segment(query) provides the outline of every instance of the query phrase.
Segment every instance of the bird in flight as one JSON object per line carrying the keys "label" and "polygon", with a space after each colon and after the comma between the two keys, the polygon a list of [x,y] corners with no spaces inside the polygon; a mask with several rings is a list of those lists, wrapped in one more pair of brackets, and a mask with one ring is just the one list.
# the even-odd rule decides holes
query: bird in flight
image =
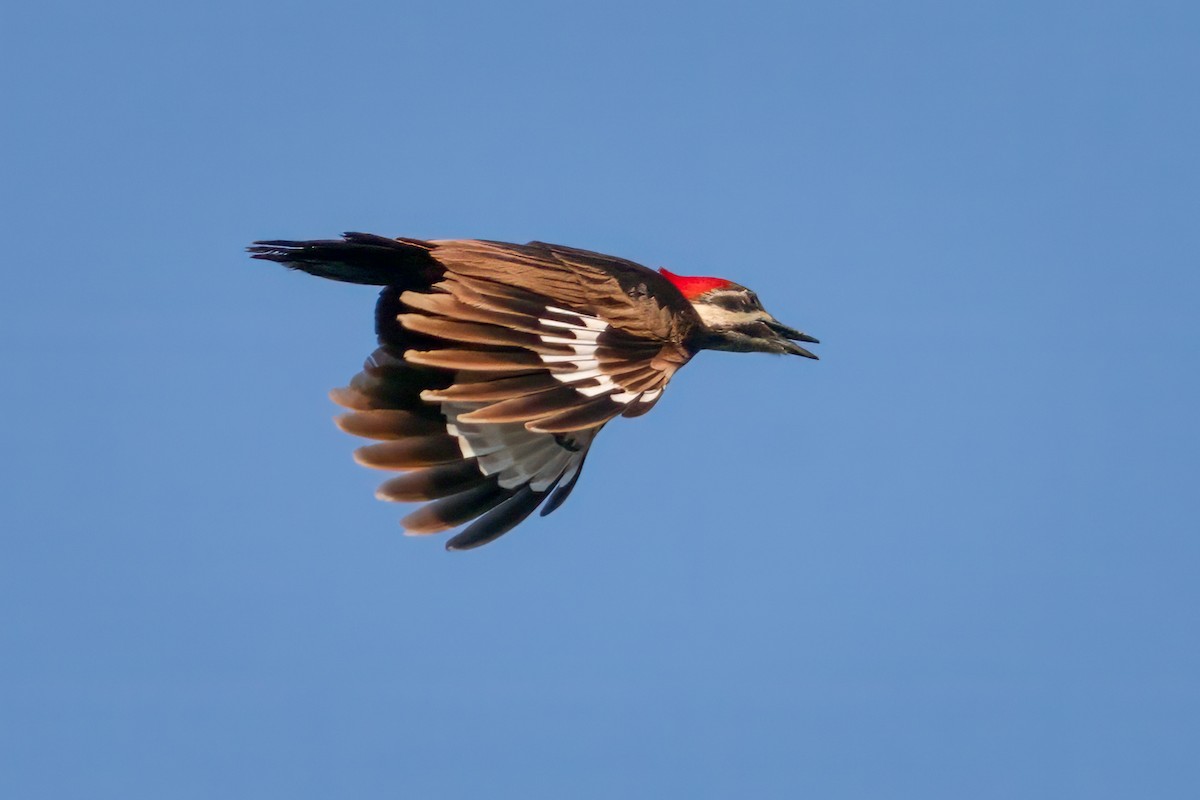
{"label": "bird in flight", "polygon": [[575,487],[594,437],[615,416],[636,417],[652,409],[674,373],[702,349],[816,356],[796,342],[815,343],[819,340],[777,321],[748,288],[720,278],[682,276],[594,252],[538,242],[522,245],[480,240],[425,240],[346,232],[341,240],[260,240],[247,249],[253,256],[328,279],[384,287],[377,303],[375,321],[379,345],[347,387],[332,391],[332,400],[350,410],[336,421],[347,432],[379,442],[357,449],[355,459],[365,466],[403,473],[384,482],[375,493],[381,500],[425,503],[400,522],[409,534],[429,534],[467,525],[446,543],[447,550],[471,549],[495,540],[541,507],[543,517],[560,506]]}

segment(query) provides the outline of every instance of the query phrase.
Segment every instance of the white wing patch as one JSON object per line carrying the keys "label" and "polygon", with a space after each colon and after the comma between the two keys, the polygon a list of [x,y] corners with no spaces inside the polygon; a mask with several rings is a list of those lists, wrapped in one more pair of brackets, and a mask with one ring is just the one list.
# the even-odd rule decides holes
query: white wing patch
{"label": "white wing patch", "polygon": [[[627,392],[602,371],[597,355],[599,336],[610,327],[603,319],[548,305],[546,311],[554,317],[544,317],[539,320],[542,326],[555,329],[556,333],[539,335],[543,342],[570,346],[573,352],[569,355],[540,354],[541,361],[552,368],[552,377],[565,384],[577,384],[587,380],[591,385],[584,386],[574,385],[575,390],[587,397],[606,395],[616,403],[629,404],[641,400],[646,403],[661,394],[661,389],[644,392]],[[572,334],[568,336],[557,335],[557,331]]]}
{"label": "white wing patch", "polygon": [[528,484],[534,492],[544,492],[563,477],[569,480],[578,471],[594,432],[582,432],[576,436],[579,445],[573,450],[563,446],[554,434],[531,432],[522,423],[476,423],[460,422],[459,417],[482,407],[479,403],[441,403],[441,410],[447,420],[447,431],[458,440],[464,458],[475,458],[484,475],[498,475],[499,486],[508,490]]}

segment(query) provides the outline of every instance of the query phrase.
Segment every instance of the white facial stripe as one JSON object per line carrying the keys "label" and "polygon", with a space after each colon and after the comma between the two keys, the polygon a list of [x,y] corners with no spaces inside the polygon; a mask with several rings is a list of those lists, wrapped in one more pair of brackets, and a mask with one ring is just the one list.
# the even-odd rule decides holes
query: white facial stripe
{"label": "white facial stripe", "polygon": [[710,328],[723,329],[731,328],[757,321],[764,321],[772,318],[764,310],[742,311],[730,311],[719,306],[696,302],[693,306],[703,322]]}

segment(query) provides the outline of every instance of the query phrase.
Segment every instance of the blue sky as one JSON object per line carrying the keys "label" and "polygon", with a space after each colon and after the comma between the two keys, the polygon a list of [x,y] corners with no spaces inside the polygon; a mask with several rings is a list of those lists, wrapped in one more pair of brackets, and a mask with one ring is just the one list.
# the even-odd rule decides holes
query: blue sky
{"label": "blue sky", "polygon": [[[0,795],[25,798],[482,797],[1192,797],[1200,787],[1200,727],[1199,270],[1200,13],[1189,3],[426,4],[118,3],[39,3],[5,9],[0,28],[5,153],[0,193],[6,262],[0,314],[6,477],[0,487]],[[244,258],[250,239],[330,237],[346,229],[435,238],[544,239],[748,284],[780,319],[821,337],[821,362],[712,352],[692,361],[649,416],[608,426],[571,501],[478,552],[445,554],[441,540],[401,537],[398,508],[372,500],[378,476],[353,464],[325,393],[351,376],[372,347],[373,290],[321,281]]]}

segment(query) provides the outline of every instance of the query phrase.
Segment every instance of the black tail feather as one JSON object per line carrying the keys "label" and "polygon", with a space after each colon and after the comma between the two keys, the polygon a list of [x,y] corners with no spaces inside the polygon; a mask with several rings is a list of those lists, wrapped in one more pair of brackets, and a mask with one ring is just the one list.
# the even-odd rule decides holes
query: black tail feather
{"label": "black tail feather", "polygon": [[266,240],[254,242],[247,250],[253,258],[277,262],[291,268],[321,277],[358,284],[396,286],[402,290],[426,286],[440,278],[442,269],[432,254],[437,245],[417,239],[391,239],[371,234],[348,232],[339,240]]}

